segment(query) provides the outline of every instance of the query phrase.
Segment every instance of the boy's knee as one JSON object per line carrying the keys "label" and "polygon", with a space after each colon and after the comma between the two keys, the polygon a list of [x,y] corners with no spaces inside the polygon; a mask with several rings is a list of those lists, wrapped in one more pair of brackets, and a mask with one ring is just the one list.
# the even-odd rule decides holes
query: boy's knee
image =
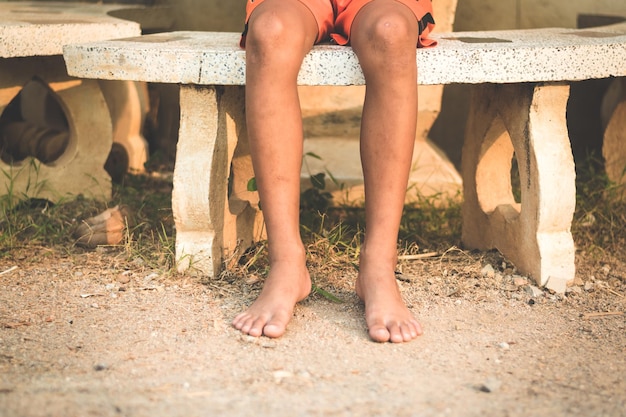
{"label": "boy's knee", "polygon": [[284,14],[268,13],[259,14],[249,26],[246,43],[247,59],[250,64],[264,65],[268,67],[277,66],[285,69],[291,69],[300,66],[303,55],[309,50],[305,48],[306,40],[302,28],[294,27],[293,22],[288,19],[284,19]]}
{"label": "boy's knee", "polygon": [[259,47],[266,46],[274,46],[284,42],[289,35],[288,23],[281,16],[274,13],[260,13],[249,22],[249,27],[247,35],[247,44]]}
{"label": "boy's knee", "polygon": [[353,34],[353,42],[357,42],[359,38],[362,44],[368,45],[376,49],[379,53],[401,51],[407,48],[416,46],[417,38],[417,23],[413,15],[407,15],[406,13],[392,12],[384,15],[376,19],[370,19],[363,25],[359,26],[359,30],[360,34]]}
{"label": "boy's knee", "polygon": [[410,39],[414,38],[415,29],[410,20],[406,16],[396,13],[385,16],[386,17],[374,23],[372,30],[372,36],[375,41],[390,48],[400,47],[406,44],[415,44]]}

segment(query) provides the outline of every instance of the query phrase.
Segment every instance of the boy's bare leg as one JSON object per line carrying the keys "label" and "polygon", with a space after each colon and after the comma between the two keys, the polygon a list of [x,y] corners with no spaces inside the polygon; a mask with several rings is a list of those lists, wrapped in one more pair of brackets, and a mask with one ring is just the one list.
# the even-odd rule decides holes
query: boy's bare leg
{"label": "boy's bare leg", "polygon": [[366,93],[361,130],[361,156],[364,174],[366,202],[366,236],[362,247],[359,273],[356,284],[356,291],[365,304],[366,321],[371,339],[380,342],[408,342],[423,333],[421,327],[406,306],[399,291],[394,273],[397,260],[397,240],[414,146],[417,111],[417,85],[416,50],[418,31],[417,21],[409,8],[393,0],[374,0],[363,8],[356,17],[352,27],[351,43],[358,57],[366,78]]}
{"label": "boy's bare leg", "polygon": [[305,261],[305,250],[300,236],[299,219],[300,176],[303,147],[302,120],[296,83],[296,79],[304,56],[315,42],[318,30],[316,22],[310,11],[298,1],[268,0],[257,7],[250,18],[246,45],[247,55],[246,107],[247,125],[253,163],[268,236],[270,271],[260,295],[250,307],[233,320],[233,326],[245,334],[256,336],[281,337],[292,315],[295,304],[307,297],[311,289],[311,282]]}

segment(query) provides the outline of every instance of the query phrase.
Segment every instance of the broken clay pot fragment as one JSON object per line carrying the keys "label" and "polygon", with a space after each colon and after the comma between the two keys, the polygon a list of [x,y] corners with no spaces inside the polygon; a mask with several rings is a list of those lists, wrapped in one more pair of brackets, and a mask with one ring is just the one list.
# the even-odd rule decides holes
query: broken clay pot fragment
{"label": "broken clay pot fragment", "polygon": [[73,235],[76,240],[77,245],[89,248],[93,248],[103,245],[118,245],[123,241],[126,229],[128,226],[128,207],[119,205],[108,209],[96,216],[86,219],[78,226]]}

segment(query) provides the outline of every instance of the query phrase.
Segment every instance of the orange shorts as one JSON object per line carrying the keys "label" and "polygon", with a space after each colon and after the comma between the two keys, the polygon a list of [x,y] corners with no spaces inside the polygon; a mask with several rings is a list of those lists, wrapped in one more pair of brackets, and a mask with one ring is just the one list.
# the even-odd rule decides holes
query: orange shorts
{"label": "orange shorts", "polygon": [[[303,3],[313,14],[317,22],[319,30],[317,42],[321,42],[331,40],[341,45],[349,44],[351,26],[355,17],[362,7],[372,0],[296,0]],[[410,8],[414,13],[419,24],[419,32],[418,47],[434,46],[437,42],[427,37],[434,27],[432,0],[395,0]],[[264,0],[247,0],[246,9],[246,26],[241,39],[241,46],[244,47],[248,21],[253,11]]]}

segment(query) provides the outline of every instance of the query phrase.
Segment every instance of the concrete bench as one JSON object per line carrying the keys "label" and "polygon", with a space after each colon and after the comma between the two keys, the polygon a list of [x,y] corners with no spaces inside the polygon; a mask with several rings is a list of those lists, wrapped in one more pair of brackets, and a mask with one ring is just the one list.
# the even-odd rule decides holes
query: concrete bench
{"label": "concrete bench", "polygon": [[[498,248],[523,273],[557,291],[564,291],[566,282],[575,277],[574,246],[570,230],[575,204],[575,174],[565,118],[569,89],[568,82],[587,79],[626,76],[626,25],[585,30],[553,29],[436,34],[439,44],[436,48],[418,50],[419,85],[465,83],[475,85],[463,153],[462,174],[464,180],[463,241],[467,248]],[[174,177],[173,206],[176,228],[176,258],[180,270],[195,268],[210,276],[218,274],[223,260],[258,237],[262,220],[257,207],[257,195],[246,190],[246,183],[254,175],[249,159],[244,111],[245,52],[238,47],[239,34],[234,33],[175,32],[119,40],[70,45],[63,48],[69,74],[83,78],[129,80],[180,84],[181,121]],[[302,85],[361,85],[364,79],[356,57],[349,47],[319,45],[305,59],[297,81]],[[521,202],[514,199],[511,182],[512,158],[517,160],[521,190]]]}
{"label": "concrete bench", "polygon": [[[99,199],[108,199],[111,195],[111,179],[104,166],[114,142],[121,144],[129,154],[131,167],[141,167],[147,156],[145,141],[140,133],[143,119],[147,110],[147,92],[144,85],[131,81],[98,81],[68,77],[62,55],[62,45],[78,41],[93,41],[141,35],[143,20],[135,11],[143,9],[147,27],[168,25],[163,19],[164,13],[155,13],[141,6],[48,2],[0,2],[0,109],[3,125],[0,147],[17,146],[34,148],[55,133],[56,145],[61,148],[61,154],[42,161],[31,154],[17,158],[4,154],[0,162],[0,195],[18,199],[29,198],[41,198],[55,202],[67,197],[81,194]],[[137,18],[141,23],[110,16],[124,16],[125,11],[129,18]],[[20,113],[8,122],[5,112],[8,108],[7,113]],[[19,102],[19,111],[15,110],[15,102]]]}

